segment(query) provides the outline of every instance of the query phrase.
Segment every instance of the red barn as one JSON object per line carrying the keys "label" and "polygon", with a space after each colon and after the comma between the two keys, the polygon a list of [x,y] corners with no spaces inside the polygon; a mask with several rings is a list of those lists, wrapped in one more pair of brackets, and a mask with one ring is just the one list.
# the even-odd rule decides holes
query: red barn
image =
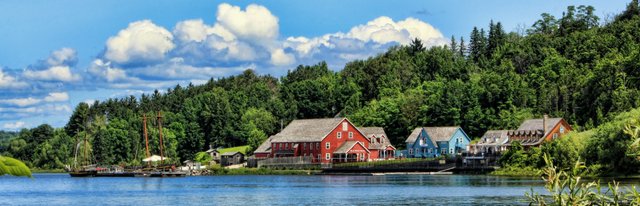
{"label": "red barn", "polygon": [[[310,119],[294,120],[278,134],[272,136],[259,147],[254,153],[257,158],[282,157],[288,157],[311,156],[314,162],[326,163],[335,162],[369,161],[372,157],[370,149],[370,140],[349,121],[345,118],[329,118],[325,119]],[[377,150],[373,159],[377,158]]]}

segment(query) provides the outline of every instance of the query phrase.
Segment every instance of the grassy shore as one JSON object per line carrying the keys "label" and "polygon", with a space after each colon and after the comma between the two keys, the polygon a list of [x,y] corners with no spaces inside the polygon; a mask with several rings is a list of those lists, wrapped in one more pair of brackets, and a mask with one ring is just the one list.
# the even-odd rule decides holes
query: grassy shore
{"label": "grassy shore", "polygon": [[539,169],[531,167],[502,167],[488,174],[490,175],[501,176],[524,177],[537,177],[541,175],[542,171]]}
{"label": "grassy shore", "polygon": [[62,169],[42,169],[36,168],[32,168],[30,169],[32,173],[64,173],[67,172]]}
{"label": "grassy shore", "polygon": [[262,168],[244,168],[230,169],[218,167],[214,167],[209,170],[209,175],[311,175],[321,172],[318,170],[281,170]]}

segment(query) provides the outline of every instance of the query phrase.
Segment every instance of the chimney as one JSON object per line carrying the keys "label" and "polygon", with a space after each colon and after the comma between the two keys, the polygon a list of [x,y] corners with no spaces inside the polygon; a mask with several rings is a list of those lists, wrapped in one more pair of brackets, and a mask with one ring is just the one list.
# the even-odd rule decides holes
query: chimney
{"label": "chimney", "polygon": [[543,135],[546,135],[547,129],[547,122],[548,116],[549,115],[545,114],[543,116]]}

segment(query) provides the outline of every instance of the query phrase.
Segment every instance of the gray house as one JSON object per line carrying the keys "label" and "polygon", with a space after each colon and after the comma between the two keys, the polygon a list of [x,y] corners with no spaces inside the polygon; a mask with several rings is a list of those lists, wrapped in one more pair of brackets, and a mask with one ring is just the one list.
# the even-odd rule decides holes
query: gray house
{"label": "gray house", "polygon": [[223,166],[233,165],[236,164],[240,164],[244,162],[244,154],[240,153],[242,152],[227,152],[220,155],[221,159],[220,160],[220,164]]}

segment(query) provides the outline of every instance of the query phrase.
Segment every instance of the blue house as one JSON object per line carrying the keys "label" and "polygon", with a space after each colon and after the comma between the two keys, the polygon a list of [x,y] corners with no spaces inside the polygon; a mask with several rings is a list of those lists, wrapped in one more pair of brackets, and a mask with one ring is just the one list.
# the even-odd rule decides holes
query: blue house
{"label": "blue house", "polygon": [[461,128],[456,126],[457,127],[421,127],[414,129],[405,142],[407,145],[407,150],[406,157],[410,158],[437,157],[441,155],[445,155],[454,156],[467,151],[470,139],[466,133]]}

